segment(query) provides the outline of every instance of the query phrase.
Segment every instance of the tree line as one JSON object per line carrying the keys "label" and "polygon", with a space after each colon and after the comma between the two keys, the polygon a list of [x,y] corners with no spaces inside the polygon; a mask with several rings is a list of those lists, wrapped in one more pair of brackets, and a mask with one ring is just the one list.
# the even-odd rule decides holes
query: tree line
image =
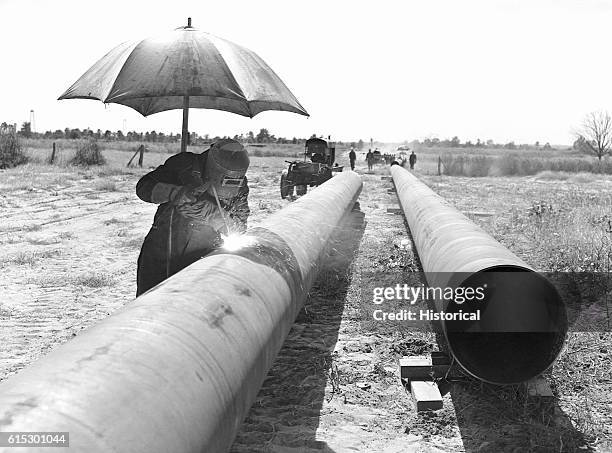
{"label": "tree line", "polygon": [[[581,125],[571,134],[575,137],[571,148],[582,153],[596,156],[600,162],[603,158],[612,154],[612,115],[607,111],[595,111],[587,114],[584,118]],[[420,144],[426,147],[452,147],[456,148],[485,147],[513,149],[522,149],[535,148],[540,149],[540,144],[538,141],[533,145],[524,144],[520,145],[510,142],[502,145],[496,144],[491,140],[487,140],[483,145],[479,138],[475,144],[469,141],[462,144],[458,137],[456,136],[450,140],[426,139],[421,142],[418,141],[412,142]],[[554,149],[549,143],[545,143],[541,149]]]}
{"label": "tree line", "polygon": [[493,140],[489,139],[485,141],[478,139],[474,142],[469,140],[464,142],[461,141],[458,136],[454,136],[453,138],[440,140],[439,138],[427,138],[421,141],[417,140],[413,141],[413,145],[420,145],[424,147],[458,148],[500,148],[513,150],[516,149],[537,149],[550,150],[554,149],[549,142],[542,144],[538,141],[533,144],[517,144],[513,141],[506,143],[495,143]]}
{"label": "tree line", "polygon": [[[150,131],[142,132],[132,131],[125,133],[120,130],[114,131],[97,129],[97,130],[73,128],[58,129],[54,131],[38,132],[32,131],[30,122],[24,122],[18,130],[16,126],[1,122],[0,127],[0,134],[10,131],[24,138],[68,139],[91,139],[111,141],[155,142],[160,143],[177,143],[181,141],[181,134],[166,134],[162,132]],[[612,153],[612,116],[606,111],[588,113],[583,122],[573,134],[575,138],[573,149],[589,154],[594,154],[599,160]],[[503,144],[496,143],[492,140],[461,141],[457,135],[450,139],[428,138],[421,141],[417,140],[412,141],[412,145],[420,145],[424,147],[471,148],[502,148],[511,150],[522,149],[534,149],[551,150],[555,149],[547,142],[542,145],[538,140],[533,144],[517,144],[513,141]],[[212,137],[208,134],[200,135],[194,131],[190,133],[190,143],[196,145],[202,145],[224,138],[231,138],[244,143],[303,144],[307,139],[294,137],[290,139],[283,137],[277,137],[264,127],[256,134],[252,131],[232,136],[216,136]],[[364,141],[361,139],[356,143],[351,144],[361,150],[364,146]]]}
{"label": "tree line", "polygon": [[[0,131],[13,130],[19,136],[26,138],[63,139],[73,140],[84,139],[90,139],[110,141],[115,141],[167,143],[179,143],[181,139],[181,133],[175,134],[171,133],[167,134],[153,130],[144,132],[130,131],[125,133],[120,130],[115,131],[96,129],[98,130],[73,128],[58,129],[54,131],[38,132],[32,131],[30,122],[24,122],[17,131],[15,126],[2,122],[0,126]],[[232,136],[212,136],[208,134],[201,135],[195,132],[190,133],[190,143],[194,145],[206,144],[217,140],[230,138],[245,143],[303,144],[306,139],[294,137],[290,139],[283,137],[277,137],[266,128],[262,128],[256,133],[250,131]]]}

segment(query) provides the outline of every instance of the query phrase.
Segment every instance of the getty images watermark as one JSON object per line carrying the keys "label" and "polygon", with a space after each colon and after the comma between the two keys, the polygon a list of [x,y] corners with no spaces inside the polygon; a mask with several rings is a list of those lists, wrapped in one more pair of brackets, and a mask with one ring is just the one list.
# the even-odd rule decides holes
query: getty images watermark
{"label": "getty images watermark", "polygon": [[[431,287],[402,285],[398,284],[393,287],[374,287],[372,301],[376,305],[381,305],[385,302],[402,301],[414,305],[420,301],[440,301],[444,303],[451,302],[461,305],[467,302],[480,302],[484,300],[486,285],[478,287]],[[480,309],[466,311],[453,309],[451,312],[442,310],[419,309],[413,307],[408,309],[386,311],[382,308],[376,309],[372,312],[373,319],[377,321],[480,321]]]}

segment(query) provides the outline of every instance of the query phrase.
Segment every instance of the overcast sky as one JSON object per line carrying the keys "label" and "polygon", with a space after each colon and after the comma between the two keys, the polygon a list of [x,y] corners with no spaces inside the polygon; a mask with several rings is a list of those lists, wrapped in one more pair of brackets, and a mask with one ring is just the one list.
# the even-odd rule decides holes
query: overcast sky
{"label": "overcast sky", "polygon": [[120,42],[151,36],[184,25],[190,15],[194,26],[254,50],[271,66],[310,113],[310,118],[283,112],[265,112],[252,119],[210,110],[190,110],[190,129],[200,134],[233,135],[266,127],[277,136],[302,137],[317,133],[338,139],[396,141],[428,137],[472,139],[563,144],[572,142],[572,133],[589,111],[612,109],[611,50],[612,2],[589,0],[542,0],[340,1],[336,0],[282,1],[181,1],[134,1],[0,0],[0,35],[2,39],[0,71],[0,121],[23,123],[34,109],[36,131],[71,127],[119,130],[126,121],[127,129],[180,133],[181,111],[164,112],[145,118],[127,107],[88,100],[55,100],[94,63]]}

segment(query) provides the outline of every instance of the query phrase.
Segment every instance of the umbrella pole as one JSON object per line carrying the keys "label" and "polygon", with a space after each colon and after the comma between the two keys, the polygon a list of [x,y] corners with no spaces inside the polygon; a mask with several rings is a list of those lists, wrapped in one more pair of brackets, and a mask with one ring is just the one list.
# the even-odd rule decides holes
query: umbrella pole
{"label": "umbrella pole", "polygon": [[181,138],[181,152],[187,152],[187,146],[189,143],[188,120],[189,112],[189,96],[184,96],[183,109],[182,133]]}

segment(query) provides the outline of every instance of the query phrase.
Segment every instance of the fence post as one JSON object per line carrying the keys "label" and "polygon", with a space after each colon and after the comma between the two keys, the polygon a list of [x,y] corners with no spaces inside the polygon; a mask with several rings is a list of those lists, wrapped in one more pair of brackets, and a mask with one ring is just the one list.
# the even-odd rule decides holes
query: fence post
{"label": "fence post", "polygon": [[52,153],[50,159],[50,164],[53,164],[55,160],[56,154],[56,144],[57,143],[53,142],[52,147]]}
{"label": "fence post", "polygon": [[141,167],[143,166],[143,159],[145,150],[145,146],[143,145],[141,145],[139,149],[140,151],[139,159],[138,162],[138,166]]}
{"label": "fence post", "polygon": [[[129,167],[135,157],[140,151],[140,147],[138,147],[136,151],[132,156],[128,162],[126,166],[127,167]],[[140,158],[139,161],[140,163]]]}

